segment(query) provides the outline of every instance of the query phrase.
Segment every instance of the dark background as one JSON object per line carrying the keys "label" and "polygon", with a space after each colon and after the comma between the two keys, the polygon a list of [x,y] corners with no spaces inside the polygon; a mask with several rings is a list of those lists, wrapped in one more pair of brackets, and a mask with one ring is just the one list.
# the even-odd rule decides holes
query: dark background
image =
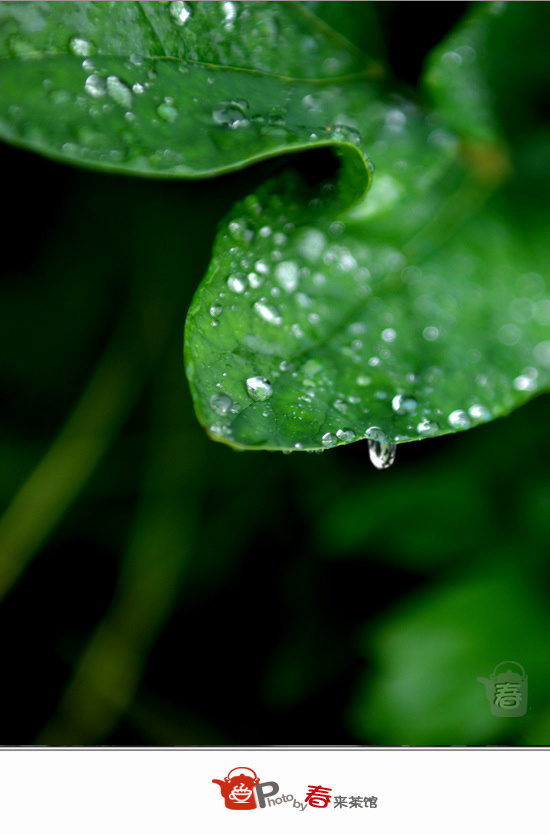
{"label": "dark background", "polygon": [[[508,417],[466,433],[399,446],[396,466],[382,473],[370,467],[366,442],[318,454],[239,453],[209,440],[195,419],[181,360],[183,325],[190,299],[207,266],[217,223],[234,202],[273,170],[273,163],[207,183],[166,183],[85,172],[4,146],[0,150],[4,205],[0,318],[0,500],[7,511],[0,525],[0,592],[5,594],[0,614],[2,687],[1,744],[104,745],[439,744],[550,744],[550,665],[547,657],[549,572],[546,564],[550,494],[544,455],[547,444],[547,396],[537,399]],[[375,3],[391,66],[402,83],[415,85],[426,53],[463,14],[465,3]],[[489,676],[497,662],[520,661],[529,675],[529,711],[515,720],[493,718],[479,676]]]}

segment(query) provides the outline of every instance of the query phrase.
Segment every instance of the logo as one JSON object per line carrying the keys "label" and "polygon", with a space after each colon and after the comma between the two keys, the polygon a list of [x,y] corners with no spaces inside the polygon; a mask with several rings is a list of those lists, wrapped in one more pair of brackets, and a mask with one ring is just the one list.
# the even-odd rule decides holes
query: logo
{"label": "logo", "polygon": [[[516,717],[523,716],[527,711],[528,677],[523,668],[518,662],[506,661],[497,665],[490,678],[480,677],[475,679],[486,686],[486,694],[491,706],[491,711],[493,715],[501,717]],[[507,665],[514,665],[520,668],[521,674],[508,669],[497,675],[497,669]]]}
{"label": "logo", "polygon": [[[238,767],[231,770],[223,780],[213,779],[212,782],[219,785],[225,804],[226,808],[234,810],[250,810],[258,807],[265,808],[266,804],[265,799],[279,792],[279,785],[274,782],[267,782],[261,783],[253,769],[246,767]],[[271,787],[271,791],[265,791],[266,787]]]}
{"label": "logo", "polygon": [[298,795],[280,793],[279,784],[273,781],[261,782],[255,771],[248,767],[236,767],[230,771],[224,779],[213,779],[212,783],[219,785],[226,808],[232,810],[245,810],[275,808],[283,804],[291,804],[290,808],[303,812],[309,808],[320,809],[332,808],[337,809],[376,809],[378,798],[374,796],[355,795],[349,796],[335,795],[333,806],[332,789],[317,783],[312,783],[308,785],[304,800],[300,799],[304,796],[303,789]]}

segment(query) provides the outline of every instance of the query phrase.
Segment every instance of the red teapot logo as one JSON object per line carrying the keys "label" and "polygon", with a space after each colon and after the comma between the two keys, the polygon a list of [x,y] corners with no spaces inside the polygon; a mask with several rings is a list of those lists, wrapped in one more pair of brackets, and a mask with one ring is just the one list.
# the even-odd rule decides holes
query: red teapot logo
{"label": "red teapot logo", "polygon": [[247,767],[238,767],[231,770],[223,780],[213,779],[212,782],[218,784],[225,802],[225,806],[229,809],[240,810],[255,809],[257,806],[254,788],[259,782],[259,779],[254,771]]}

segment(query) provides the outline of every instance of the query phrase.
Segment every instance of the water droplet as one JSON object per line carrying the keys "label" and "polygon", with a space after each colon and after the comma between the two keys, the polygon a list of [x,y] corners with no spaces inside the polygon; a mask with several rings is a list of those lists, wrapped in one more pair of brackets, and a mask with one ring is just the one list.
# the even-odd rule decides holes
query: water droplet
{"label": "water droplet", "polygon": [[369,440],[368,443],[370,462],[378,469],[385,469],[390,467],[394,462],[396,454],[396,445],[391,443],[383,442],[375,440]]}
{"label": "water droplet", "polygon": [[455,410],[449,414],[448,418],[448,422],[451,427],[457,429],[466,429],[470,428],[471,424],[471,420],[469,416],[465,411],[461,410]]}
{"label": "water droplet", "polygon": [[209,312],[211,316],[216,317],[214,316],[219,316],[222,312],[223,311],[223,307],[219,304],[215,304],[210,307]]}
{"label": "water droplet", "polygon": [[369,376],[365,375],[361,375],[357,377],[356,381],[357,385],[362,386],[360,387],[365,387],[371,384],[372,380],[373,379]]}
{"label": "water droplet", "polygon": [[110,98],[117,104],[127,109],[131,107],[132,103],[132,94],[130,88],[116,76],[109,76],[106,81],[107,91]]}
{"label": "water droplet", "polygon": [[293,292],[296,288],[298,284],[299,271],[297,265],[292,261],[283,261],[276,266],[275,271],[275,277],[277,281],[286,292],[289,293]]}
{"label": "water droplet", "polygon": [[233,29],[233,24],[236,18],[237,14],[236,6],[234,2],[223,2],[222,7],[224,14],[224,20],[223,24],[225,29]]}
{"label": "water droplet", "polygon": [[178,26],[182,26],[187,22],[191,15],[191,9],[186,3],[181,0],[175,0],[169,4],[169,11],[172,18]]}
{"label": "water droplet", "polygon": [[327,448],[335,447],[337,445],[338,441],[337,437],[331,433],[326,433],[322,435],[321,441],[322,445]]}
{"label": "water droplet", "polygon": [[69,50],[75,55],[85,58],[93,54],[94,50],[92,43],[82,38],[74,37],[69,40]]}
{"label": "water droplet", "polygon": [[94,98],[100,98],[104,96],[106,91],[104,81],[97,74],[92,74],[85,80],[84,88],[87,93]]}
{"label": "water droplet", "polygon": [[471,418],[475,420],[479,420],[486,421],[490,420],[491,416],[490,410],[486,407],[479,404],[475,404],[470,407],[468,411]]}
{"label": "water droplet", "polygon": [[232,399],[229,395],[222,393],[217,393],[212,395],[209,402],[212,409],[218,414],[223,416],[227,414],[233,405]]}
{"label": "water droplet", "polygon": [[350,442],[354,440],[356,436],[355,430],[347,428],[342,429],[338,429],[336,433],[338,439],[343,442]]}
{"label": "water droplet", "polygon": [[537,344],[533,350],[533,354],[536,361],[540,363],[541,365],[550,366],[550,341],[546,340]]}
{"label": "water droplet", "polygon": [[264,401],[270,398],[273,392],[272,385],[264,376],[255,376],[247,379],[246,382],[246,386],[248,393],[253,400],[260,401]]}
{"label": "water droplet", "polygon": [[262,301],[254,303],[254,308],[261,318],[270,324],[281,325],[283,320],[278,310],[273,306]]}
{"label": "water droplet", "polygon": [[240,294],[244,293],[247,287],[247,280],[245,276],[241,274],[232,274],[227,280],[227,285],[230,290],[235,293]]}
{"label": "water droplet", "polygon": [[253,289],[257,289],[263,282],[263,278],[252,271],[247,277],[249,284]]}
{"label": "water droplet", "polygon": [[373,441],[384,442],[387,440],[387,436],[383,429],[377,426],[370,426],[365,432],[365,438]]}
{"label": "water droplet", "polygon": [[413,415],[416,413],[418,404],[415,398],[408,395],[401,394],[395,396],[392,400],[392,408],[397,414],[404,415],[408,414]]}
{"label": "water droplet", "polygon": [[423,329],[423,337],[428,341],[433,341],[437,339],[439,335],[439,331],[437,327],[433,326],[429,326]]}
{"label": "water droplet", "polygon": [[516,390],[521,391],[534,391],[536,388],[536,383],[534,378],[525,374],[517,376],[513,381],[513,386]]}
{"label": "water droplet", "polygon": [[322,232],[315,229],[308,229],[303,232],[300,237],[297,244],[298,252],[310,261],[317,261],[321,256],[326,246],[326,239]]}
{"label": "water droplet", "polygon": [[361,145],[361,135],[356,129],[344,124],[337,124],[332,128],[331,134],[334,138],[342,141],[349,142],[355,145]]}
{"label": "water droplet", "polygon": [[417,425],[417,432],[423,435],[428,436],[436,434],[439,430],[439,425],[435,421],[431,421],[427,418],[423,418]]}
{"label": "water droplet", "polygon": [[382,339],[387,342],[391,342],[395,340],[397,336],[397,334],[395,330],[391,328],[386,328],[388,329],[383,330],[381,334]]}
{"label": "water droplet", "polygon": [[229,223],[228,230],[231,237],[238,243],[250,243],[254,236],[253,230],[250,227],[245,219],[235,219]]}
{"label": "water droplet", "polygon": [[522,334],[521,330],[515,325],[510,323],[499,328],[497,335],[499,341],[505,345],[510,346],[517,344],[520,341]]}
{"label": "water droplet", "polygon": [[222,102],[212,113],[213,120],[216,125],[223,126],[233,129],[241,128],[248,125],[249,121],[245,111],[248,109],[248,103],[243,100],[237,100]]}
{"label": "water droplet", "polygon": [[338,399],[334,401],[333,405],[335,409],[337,409],[340,413],[345,414],[347,413],[348,409],[348,404],[344,402],[341,398],[338,398]]}
{"label": "water droplet", "polygon": [[133,84],[132,89],[133,93],[137,95],[141,95],[145,92],[145,88],[141,83],[137,82]]}
{"label": "water droplet", "polygon": [[173,99],[165,98],[163,102],[158,106],[156,111],[159,117],[165,121],[171,123],[175,122],[175,121],[179,115],[179,111],[173,104]]}

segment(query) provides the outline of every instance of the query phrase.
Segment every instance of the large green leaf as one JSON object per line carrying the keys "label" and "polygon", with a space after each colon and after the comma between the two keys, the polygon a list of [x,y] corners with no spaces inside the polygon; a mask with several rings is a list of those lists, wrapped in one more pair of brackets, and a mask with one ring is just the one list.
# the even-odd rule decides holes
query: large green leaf
{"label": "large green leaf", "polygon": [[[336,78],[356,73],[361,77],[379,73],[379,67],[297,3],[187,3],[177,2],[4,2],[0,4],[2,83],[0,94],[0,136],[9,141],[53,157],[89,166],[146,175],[178,177],[202,177],[233,169],[262,157],[349,140],[349,125],[340,129],[336,118],[343,109]],[[317,88],[333,90],[326,112],[309,103]],[[349,141],[347,147],[360,171],[361,155]],[[359,173],[358,192],[366,187],[366,175]]]}
{"label": "large green leaf", "polygon": [[[365,437],[374,442],[382,466],[392,458],[387,445],[460,430],[506,413],[549,385],[548,302],[544,277],[549,262],[543,240],[546,218],[511,177],[501,194],[487,201],[494,190],[511,175],[509,152],[502,137],[500,112],[489,93],[495,83],[495,27],[506,26],[508,50],[514,36],[513,13],[488,3],[434,55],[427,78],[441,116],[427,113],[377,79],[382,70],[314,13],[316,6],[291,3],[178,3],[1,3],[3,82],[0,97],[0,135],[17,144],[83,165],[155,176],[205,177],[283,153],[331,145],[343,161],[339,175],[318,185],[288,170],[238,206],[221,226],[210,267],[189,312],[186,330],[186,366],[198,416],[214,438],[242,448],[321,449]],[[340,30],[351,36],[348,7]],[[324,17],[336,26],[334,3]],[[371,157],[376,165],[373,188],[364,196],[372,178]]]}
{"label": "large green leaf", "polygon": [[[403,99],[397,104],[379,94],[377,106],[359,100],[364,93],[346,85],[340,93],[356,117],[362,144],[376,164],[373,187],[360,205],[350,209],[331,196],[335,189],[331,182],[316,192],[294,178],[282,176],[237,208],[220,229],[209,271],[196,296],[187,320],[187,369],[199,418],[213,437],[238,446],[272,449],[320,449],[362,438],[393,444],[462,430],[505,414],[548,386],[550,379],[549,305],[546,281],[549,260],[544,230],[549,218],[521,192],[522,183],[511,175],[507,151],[498,128],[472,106],[473,122],[458,114],[454,124],[463,136],[462,142]],[[474,100],[481,87],[482,63],[472,75],[465,60],[465,77],[448,76],[449,102]],[[469,23],[465,31],[490,31],[495,16],[491,5]],[[450,55],[442,46],[438,60],[445,68],[457,66],[457,51]],[[441,75],[432,64],[428,81],[442,98]],[[492,190],[504,182],[500,195],[488,200]],[[392,455],[384,446],[378,453]]]}
{"label": "large green leaf", "polygon": [[[220,234],[210,270],[190,309],[187,326],[188,372],[200,418],[214,436],[242,446],[315,449],[363,437],[394,443],[456,431],[506,413],[549,383],[548,302],[542,277],[549,264],[545,247],[529,247],[529,229],[506,222],[503,199],[477,214],[438,247],[432,239],[449,231],[444,212],[411,237],[404,186],[397,177],[382,173],[362,206],[346,214],[336,212],[330,196],[312,206],[304,184],[281,179],[238,208]],[[448,201],[454,207],[472,194],[464,184]],[[384,214],[390,199],[395,203],[391,217],[399,226],[389,233]]]}

